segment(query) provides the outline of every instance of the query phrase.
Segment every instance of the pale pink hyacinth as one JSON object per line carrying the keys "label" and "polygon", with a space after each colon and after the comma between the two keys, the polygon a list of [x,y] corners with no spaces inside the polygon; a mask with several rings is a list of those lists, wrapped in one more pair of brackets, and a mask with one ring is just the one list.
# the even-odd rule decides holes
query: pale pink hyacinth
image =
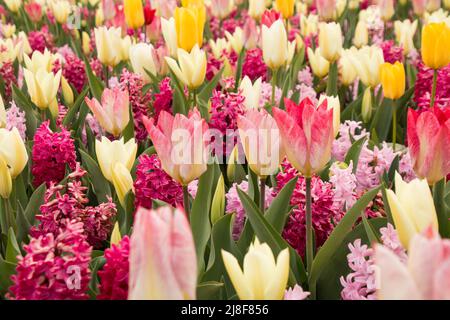
{"label": "pale pink hyacinth", "polygon": [[306,67],[299,71],[297,78],[299,84],[303,84],[309,87],[312,87],[313,85],[313,76],[311,70],[309,66],[306,66]]}
{"label": "pale pink hyacinth", "polygon": [[[260,108],[264,108],[267,104],[271,104],[272,96],[272,86],[273,85],[268,82],[262,82],[261,89],[260,104]],[[279,105],[282,95],[282,90],[276,86],[275,91],[275,105]]]}
{"label": "pale pink hyacinth", "polygon": [[334,194],[334,198],[335,202],[339,203],[340,209],[345,211],[353,206],[357,199],[356,194],[356,185],[357,181],[356,177],[353,173],[353,165],[352,161],[347,168],[342,168],[339,164],[335,162],[330,168],[330,177],[329,182],[333,184]]}
{"label": "pale pink hyacinth", "polygon": [[17,106],[13,100],[11,103],[11,107],[7,110],[6,115],[6,128],[7,130],[11,130],[16,127],[18,131],[23,141],[24,140],[25,142],[26,136],[26,123],[25,112],[20,110]]}
{"label": "pale pink hyacinth", "polygon": [[309,98],[314,104],[318,104],[318,99],[316,98],[317,94],[313,87],[309,86],[305,84],[302,83],[296,86],[296,90],[299,91],[300,95],[300,100],[302,100],[306,98]]}
{"label": "pale pink hyacinth", "polygon": [[284,300],[303,300],[307,299],[310,294],[311,293],[307,291],[303,291],[303,289],[300,285],[296,284],[293,288],[290,288],[285,291]]}

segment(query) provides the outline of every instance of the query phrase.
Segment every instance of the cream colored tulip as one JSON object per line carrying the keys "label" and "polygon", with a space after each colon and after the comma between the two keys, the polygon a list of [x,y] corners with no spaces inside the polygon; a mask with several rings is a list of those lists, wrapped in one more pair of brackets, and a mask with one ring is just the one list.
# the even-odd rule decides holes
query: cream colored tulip
{"label": "cream colored tulip", "polygon": [[307,52],[309,61],[313,72],[317,77],[321,78],[325,77],[328,73],[329,71],[330,65],[329,61],[322,56],[320,50],[320,48],[316,48],[315,52],[309,47],[308,46]]}
{"label": "cream colored tulip", "polygon": [[319,45],[321,52],[322,56],[330,62],[334,62],[339,58],[343,43],[342,32],[339,24],[334,22],[330,23],[319,23]]}
{"label": "cream colored tulip", "polygon": [[107,138],[103,136],[101,140],[96,140],[95,148],[98,162],[103,175],[108,181],[113,182],[113,175],[112,171],[114,170],[116,164],[119,163],[123,164],[126,169],[130,171],[134,163],[136,157],[137,149],[137,145],[134,139],[130,139],[126,144],[123,139],[111,141]]}
{"label": "cream colored tulip", "polygon": [[410,241],[415,234],[422,232],[430,226],[438,231],[438,221],[432,195],[428,184],[426,180],[422,180],[416,179],[408,183],[403,181],[400,175],[396,172],[395,179],[395,193],[391,190],[387,190],[387,197],[393,219],[401,242],[405,248],[409,248]]}
{"label": "cream colored tulip", "polygon": [[361,112],[362,118],[365,123],[368,123],[372,116],[373,109],[372,104],[372,89],[369,87],[367,87],[364,92],[362,102],[362,108]]}
{"label": "cream colored tulip", "polygon": [[65,24],[67,22],[68,18],[71,13],[72,9],[70,2],[63,0],[53,0],[55,1],[50,1],[49,4],[51,10],[57,22],[61,24]]}
{"label": "cream colored tulip", "polygon": [[178,49],[178,62],[172,58],[166,56],[166,61],[168,65],[180,81],[191,89],[195,89],[202,85],[204,81],[206,75],[206,71],[207,61],[205,52],[203,50],[199,49],[198,45],[195,45],[190,53],[189,53],[182,49]]}
{"label": "cream colored tulip", "polygon": [[123,208],[126,208],[125,198],[128,192],[132,190],[133,186],[133,180],[131,175],[129,169],[124,166],[120,161],[114,164],[112,172],[112,181],[118,197],[119,201]]}
{"label": "cream colored tulip", "polygon": [[293,57],[295,53],[295,41],[289,43],[286,30],[282,20],[279,19],[271,25],[270,29],[265,25],[262,26],[262,41],[263,59],[266,64],[270,69],[275,70],[281,67],[289,64]]}
{"label": "cream colored tulip", "polygon": [[58,71],[56,75],[43,69],[39,69],[34,75],[29,69],[24,68],[24,77],[27,85],[28,91],[32,101],[39,109],[44,110],[50,107],[56,102],[56,96],[60,85],[61,75],[61,70]]}
{"label": "cream colored tulip", "polygon": [[43,69],[47,72],[51,72],[53,68],[53,63],[55,62],[56,58],[51,52],[46,49],[45,49],[43,53],[37,50],[34,51],[31,57],[31,59],[28,55],[24,55],[24,59],[25,65],[28,70],[33,73],[37,73],[38,69]]}
{"label": "cream colored tulip", "polygon": [[0,128],[5,128],[6,126],[6,111],[3,100],[2,96],[0,94]]}
{"label": "cream colored tulip", "polygon": [[358,22],[356,26],[355,33],[353,40],[353,44],[358,48],[360,48],[368,44],[368,38],[369,38],[367,25],[365,21],[363,20],[358,21]]}
{"label": "cream colored tulip", "polygon": [[90,38],[87,32],[83,31],[82,34],[82,47],[83,53],[88,56],[91,51]]}
{"label": "cream colored tulip", "polygon": [[74,101],[74,95],[72,90],[68,82],[65,77],[62,76],[61,79],[61,87],[64,99],[64,100],[68,105],[72,105]]}
{"label": "cream colored tulip", "polygon": [[231,46],[235,52],[239,55],[243,48],[245,43],[244,35],[243,30],[239,27],[237,27],[234,32],[233,34],[232,34],[225,30],[225,34]]}
{"label": "cream colored tulip", "polygon": [[266,5],[265,1],[261,0],[249,0],[249,6],[248,13],[250,16],[256,20],[259,20],[263,14],[266,9]]}
{"label": "cream colored tulip", "polygon": [[212,39],[209,40],[209,44],[212,52],[215,58],[217,59],[221,59],[223,54],[223,51],[229,51],[231,47],[231,44],[224,38],[219,38],[215,41]]}
{"label": "cream colored tulip", "polygon": [[210,6],[210,8],[212,15],[220,19],[223,19],[230,15],[234,8],[234,0],[212,0],[212,2]]}
{"label": "cream colored tulip", "polygon": [[98,7],[95,13],[95,26],[98,27],[102,26],[105,20],[104,13],[101,5],[100,7]]}
{"label": "cream colored tulip", "polygon": [[[108,28],[103,26],[94,29],[95,39],[97,51],[98,59],[105,65],[113,67],[122,61],[124,57],[124,46],[123,41],[121,35],[121,28],[113,28],[115,27]],[[131,39],[130,44],[131,46]]]}
{"label": "cream colored tulip", "polygon": [[414,44],[414,36],[416,32],[418,23],[416,19],[412,24],[410,20],[406,20],[402,21],[394,21],[394,29],[397,42],[402,46],[404,55],[408,55],[411,51],[415,49]]}
{"label": "cream colored tulip", "polygon": [[306,16],[302,14],[300,17],[300,30],[303,37],[307,37],[316,34],[318,31],[319,22],[319,18],[318,15],[310,14]]}
{"label": "cream colored tulip", "polygon": [[244,105],[245,105],[246,109],[259,108],[259,103],[261,95],[262,85],[262,79],[260,78],[257,79],[254,84],[252,84],[251,79],[247,76],[245,76],[241,82],[239,89],[240,89],[242,94],[245,98]]}
{"label": "cream colored tulip", "polygon": [[289,275],[289,250],[287,248],[280,252],[276,260],[270,247],[266,243],[260,244],[257,238],[250,246],[248,252],[245,256],[242,270],[237,259],[229,252],[222,250],[222,256],[225,268],[240,300],[282,300],[286,288]]}
{"label": "cream colored tulip", "polygon": [[322,94],[319,99],[319,105],[321,105],[326,99],[327,101],[327,109],[329,110],[333,109],[333,124],[334,132],[335,136],[337,136],[339,132],[340,124],[340,118],[341,110],[339,98],[338,96],[328,96],[324,94]]}
{"label": "cream colored tulip", "polygon": [[356,79],[357,75],[356,69],[355,68],[351,59],[351,55],[356,54],[354,53],[358,50],[354,47],[351,48],[342,50],[341,55],[339,62],[339,71],[341,83],[346,86],[353,84]]}
{"label": "cream colored tulip", "polygon": [[0,156],[0,197],[6,199],[8,199],[12,191],[12,180],[7,164],[4,159]]}
{"label": "cream colored tulip", "polygon": [[165,18],[161,18],[161,26],[162,34],[171,57],[176,58],[177,56],[178,45],[177,42],[177,34],[176,29],[175,20],[173,17],[167,20]]}
{"label": "cream colored tulip", "polygon": [[17,128],[14,127],[12,130],[0,129],[0,157],[2,157],[8,165],[11,176],[14,179],[22,172],[26,165],[28,161],[28,154],[24,143]]}
{"label": "cream colored tulip", "polygon": [[383,53],[381,48],[376,46],[366,46],[357,51],[351,58],[360,79],[365,85],[373,88],[377,86],[380,82],[379,72],[380,66],[384,62],[384,58]]}
{"label": "cream colored tulip", "polygon": [[21,31],[20,31],[14,41],[19,47],[19,51],[17,57],[20,63],[23,61],[25,55],[30,55],[33,51],[28,40],[28,38],[25,32]]}
{"label": "cream colored tulip", "polygon": [[4,1],[8,9],[12,12],[17,13],[22,5],[22,1],[20,0],[6,0]]}
{"label": "cream colored tulip", "polygon": [[13,24],[2,24],[1,27],[1,29],[3,37],[8,38],[12,38],[16,31],[16,26]]}
{"label": "cream colored tulip", "polygon": [[21,43],[14,43],[12,39],[8,38],[9,39],[1,39],[0,37],[0,48],[3,48],[3,50],[0,50],[0,65],[3,65],[3,63],[8,62],[14,62],[17,57],[18,57],[21,50]]}
{"label": "cream colored tulip", "polygon": [[133,68],[134,72],[142,76],[144,80],[148,83],[152,83],[152,78],[148,75],[147,71],[154,76],[158,75],[157,74],[157,68],[154,59],[153,60],[154,54],[154,48],[152,44],[140,43],[131,46],[129,51],[130,61]]}

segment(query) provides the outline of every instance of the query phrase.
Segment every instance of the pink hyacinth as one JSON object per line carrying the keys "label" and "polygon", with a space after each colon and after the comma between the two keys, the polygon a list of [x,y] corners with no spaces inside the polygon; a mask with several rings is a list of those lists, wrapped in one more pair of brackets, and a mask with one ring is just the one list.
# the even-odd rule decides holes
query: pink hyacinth
{"label": "pink hyacinth", "polygon": [[[418,105],[420,110],[424,110],[428,109],[430,105],[431,95],[433,76],[433,70],[424,65],[422,61],[420,61],[417,66],[418,70],[415,85],[415,89],[414,100]],[[443,108],[447,106],[450,101],[450,65],[438,70],[437,82],[436,91],[435,106]]]}
{"label": "pink hyacinth", "polygon": [[106,262],[102,269],[97,272],[100,279],[99,290],[100,292],[96,299],[103,300],[126,300],[128,296],[129,261],[130,246],[129,245],[129,236],[124,236],[118,245],[113,244],[110,248],[106,249],[104,254]]}
{"label": "pink hyacinth", "polygon": [[335,159],[339,161],[344,161],[346,155],[348,151],[352,145],[352,138],[354,142],[360,139],[369,135],[363,127],[361,122],[346,120],[340,127],[339,131],[339,135],[337,139],[333,143],[332,154]]}
{"label": "pink hyacinth", "polygon": [[293,288],[290,288],[285,291],[284,300],[305,300],[310,294],[310,292],[305,291],[304,292],[302,287],[296,284]]}
{"label": "pink hyacinth", "polygon": [[298,72],[297,79],[299,84],[303,84],[309,87],[312,87],[313,85],[313,76],[311,70],[309,66],[307,66]]}
{"label": "pink hyacinth", "polygon": [[87,81],[87,77],[85,71],[85,66],[84,62],[73,53],[65,55],[65,60],[62,69],[62,74],[73,87],[80,93],[83,89]]}
{"label": "pink hyacinth", "polygon": [[7,298],[21,300],[77,300],[88,299],[87,291],[90,279],[90,274],[89,265],[92,249],[83,234],[83,223],[70,222],[56,237],[51,233],[31,239],[29,245],[24,245],[24,249],[26,253],[24,257],[20,257],[16,269],[16,274],[11,277],[13,284],[9,289],[12,294]]}
{"label": "pink hyacinth", "polygon": [[264,63],[262,51],[260,48],[256,48],[247,51],[242,67],[242,77],[248,76],[253,82],[260,78],[264,81],[268,80],[267,79],[267,67],[265,63]]}
{"label": "pink hyacinth", "polygon": [[334,193],[334,197],[335,201],[339,203],[341,210],[348,209],[352,207],[356,201],[356,178],[352,171],[353,169],[353,162],[346,168],[341,168],[338,163],[333,163],[330,169],[330,177],[329,181],[333,184]]}
{"label": "pink hyacinth", "polygon": [[[272,86],[273,85],[268,82],[262,82],[261,88],[260,103],[260,107],[263,108],[267,105],[270,105],[272,100]],[[275,91],[275,105],[278,105],[280,102],[282,94],[282,90],[276,86]]]}
{"label": "pink hyacinth", "polygon": [[171,113],[172,107],[172,103],[173,91],[170,84],[170,78],[166,77],[160,82],[159,89],[159,93],[155,93],[154,95],[153,110],[153,114],[156,122],[158,119],[159,115],[161,111],[165,111]]}
{"label": "pink hyacinth", "polygon": [[50,49],[52,49],[54,45],[54,42],[52,33],[48,31],[48,26],[44,25],[40,30],[34,31],[30,31],[27,36],[28,36],[28,40],[31,48],[33,51],[38,50],[36,51],[44,52],[45,48]]}
{"label": "pink hyacinth", "polygon": [[9,62],[4,62],[0,67],[0,77],[3,81],[4,85],[4,90],[5,94],[4,99],[9,102],[12,98],[12,84],[16,84],[17,86],[17,79],[15,75],[14,68],[12,63],[8,61]]}
{"label": "pink hyacinth", "polygon": [[6,129],[11,130],[13,129],[11,128],[17,128],[21,137],[25,142],[26,138],[26,125],[25,112],[20,110],[17,106],[14,101],[12,101],[11,106],[7,111],[6,114]]}
{"label": "pink hyacinth", "polygon": [[380,46],[383,52],[384,60],[386,62],[388,62],[392,64],[396,62],[397,61],[399,62],[403,62],[403,48],[400,46],[396,46],[393,40],[387,40],[382,42]]}
{"label": "pink hyacinth", "polygon": [[69,131],[62,127],[60,132],[53,132],[49,126],[49,121],[46,121],[38,128],[34,137],[34,143],[32,153],[32,173],[34,178],[33,181],[34,186],[38,186],[45,182],[49,186],[52,182],[57,183],[64,178],[67,166],[74,171],[76,163],[75,145]]}
{"label": "pink hyacinth", "polygon": [[161,200],[175,207],[183,203],[182,188],[180,184],[173,179],[162,169],[160,160],[157,155],[143,155],[139,157],[139,162],[136,169],[136,179],[134,183],[135,195],[135,207],[143,207],[148,209],[152,209],[152,200]]}

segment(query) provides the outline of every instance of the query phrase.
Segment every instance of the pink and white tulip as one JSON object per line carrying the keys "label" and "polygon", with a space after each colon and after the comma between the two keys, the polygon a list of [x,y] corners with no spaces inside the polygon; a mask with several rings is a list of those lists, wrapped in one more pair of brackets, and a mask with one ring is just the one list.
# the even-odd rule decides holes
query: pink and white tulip
{"label": "pink and white tulip", "polygon": [[129,288],[128,299],[133,300],[173,300],[196,299],[197,269],[197,262],[194,243],[191,228],[184,212],[180,209],[173,210],[169,207],[162,207],[156,210],[148,210],[140,207],[136,213],[134,226],[130,241],[130,258]]}

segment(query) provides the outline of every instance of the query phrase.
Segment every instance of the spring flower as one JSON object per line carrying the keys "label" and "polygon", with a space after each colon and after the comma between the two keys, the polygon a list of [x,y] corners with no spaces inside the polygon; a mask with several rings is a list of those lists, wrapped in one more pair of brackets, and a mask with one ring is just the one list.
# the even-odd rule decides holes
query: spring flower
{"label": "spring flower", "polygon": [[203,31],[206,18],[205,7],[189,7],[187,8],[176,8],[174,14],[178,47],[188,52],[189,52],[196,46],[201,47],[203,43]]}
{"label": "spring flower", "polygon": [[195,89],[202,85],[204,81],[206,74],[206,55],[203,50],[199,49],[198,45],[195,45],[190,53],[182,49],[178,49],[178,63],[172,58],[166,56],[166,61],[171,70],[172,70],[180,81],[191,89]]}
{"label": "spring flower", "polygon": [[405,72],[403,64],[399,62],[395,62],[395,64],[383,63],[380,67],[380,80],[383,88],[384,96],[390,99],[397,99],[403,96],[405,89]]}
{"label": "spring flower", "polygon": [[97,51],[98,59],[105,65],[109,66],[114,67],[120,62],[127,59],[129,48],[131,44],[131,40],[129,36],[122,38],[121,33],[121,29],[112,27],[110,28],[103,26],[94,29],[96,47]]}
{"label": "spring flower", "polygon": [[421,41],[422,45],[421,49],[422,57],[424,64],[433,69],[439,69],[446,66],[450,63],[450,28],[444,23],[431,23],[423,27],[422,33],[422,39]]}
{"label": "spring flower", "polygon": [[0,94],[0,128],[5,128],[7,124],[6,113],[6,112],[2,96]]}
{"label": "spring flower", "polygon": [[357,73],[355,67],[354,67],[351,59],[351,55],[355,53],[356,49],[357,48],[353,47],[349,49],[343,49],[341,53],[341,57],[340,57],[338,66],[339,70],[340,78],[341,81],[344,86],[348,86],[354,83],[355,79],[356,81]]}
{"label": "spring flower", "polygon": [[358,48],[360,48],[368,44],[368,39],[369,37],[367,25],[364,20],[359,20],[356,26],[355,33],[353,40],[353,44]]}
{"label": "spring flower", "polygon": [[305,300],[310,294],[310,292],[305,291],[304,292],[302,287],[296,284],[293,288],[286,289],[283,300]]}
{"label": "spring flower", "polygon": [[157,68],[154,59],[154,48],[152,44],[140,43],[131,46],[129,54],[130,58],[130,61],[134,71],[143,77],[146,82],[152,82],[151,77],[146,73],[148,72],[154,76],[158,75],[157,74]]}
{"label": "spring flower", "polygon": [[244,258],[244,269],[241,268],[237,259],[229,252],[222,250],[222,256],[225,267],[238,296],[242,300],[279,300],[283,299],[289,275],[289,252],[287,248],[281,251],[275,261],[275,258],[271,248],[265,243],[260,243],[257,238],[250,246],[249,250]]}
{"label": "spring flower", "polygon": [[213,16],[214,16],[220,19],[223,19],[230,15],[230,14],[234,8],[234,0],[211,0],[211,4],[210,8]]}
{"label": "spring flower", "polygon": [[28,15],[31,21],[35,23],[39,22],[42,18],[42,5],[37,2],[30,2],[25,4],[24,5],[24,9],[25,11]]}
{"label": "spring flower", "polygon": [[176,59],[178,47],[177,40],[177,32],[176,27],[175,20],[173,17],[167,20],[163,18],[161,20],[161,26],[162,34],[169,52],[170,56],[175,57]]}
{"label": "spring flower", "polygon": [[129,169],[124,166],[120,161],[114,164],[112,172],[112,181],[118,197],[120,203],[124,208],[126,207],[125,198],[128,192],[132,190],[133,186],[133,180],[131,175]]}
{"label": "spring flower", "polygon": [[259,108],[259,104],[261,93],[261,88],[262,82],[261,77],[257,79],[253,85],[252,82],[248,76],[245,76],[241,82],[239,88],[242,92],[242,94],[245,98],[244,102],[247,109],[258,108]]}
{"label": "spring flower", "polygon": [[28,156],[26,148],[24,143],[17,128],[13,128],[10,130],[2,128],[0,131],[0,156],[9,168],[9,172],[14,180],[17,176],[21,173],[25,167],[28,161]]}
{"label": "spring flower", "polygon": [[76,54],[72,53],[64,56],[64,63],[62,67],[62,74],[69,84],[75,88],[78,93],[82,91],[87,81],[87,77],[85,71],[85,65],[82,59],[80,59]]}
{"label": "spring flower", "polygon": [[294,167],[307,177],[311,177],[315,173],[319,172],[331,158],[331,148],[334,136],[333,123],[333,110],[327,110],[327,104],[325,101],[316,108],[308,97],[306,98],[298,105],[287,99],[285,101],[287,112],[277,108],[273,108],[273,114],[281,133],[282,141],[287,157]]}
{"label": "spring flower", "polygon": [[339,98],[338,96],[327,96],[323,94],[322,94],[319,99],[318,104],[321,105],[326,99],[327,103],[327,106],[328,110],[333,110],[333,122],[334,134],[336,137],[339,132],[340,124],[340,117],[341,109],[340,105]]}
{"label": "spring flower", "polygon": [[162,207],[157,210],[148,210],[141,208],[136,211],[133,232],[130,239],[130,266],[128,299],[133,300],[137,299],[164,300],[196,299],[197,271],[197,260],[191,228],[184,212],[179,209],[173,210],[169,207]]}
{"label": "spring flower", "polygon": [[4,1],[8,9],[12,12],[17,13],[22,5],[22,1],[20,0],[6,0]]}
{"label": "spring flower", "polygon": [[68,104],[68,105],[72,105],[74,101],[74,97],[73,92],[68,82],[65,77],[62,77],[61,80],[61,90],[63,94],[64,102]]}
{"label": "spring flower", "polygon": [[244,62],[242,68],[242,77],[248,76],[252,81],[256,81],[259,77],[265,82],[267,75],[267,67],[265,63],[264,63],[262,51],[260,48],[256,48],[247,51]]}
{"label": "spring flower", "polygon": [[145,23],[144,12],[142,2],[142,0],[124,0],[124,10],[125,20],[128,27],[135,30],[141,28],[144,24]]}
{"label": "spring flower", "polygon": [[447,109],[441,110],[437,107],[419,114],[415,111],[411,109],[408,110],[407,133],[408,143],[410,154],[415,172],[422,179],[426,178],[429,184],[432,185],[446,176],[450,171],[450,163],[449,159],[450,149],[450,131],[449,127],[450,123],[450,113]]}
{"label": "spring flower", "polygon": [[438,224],[436,212],[432,196],[427,181],[416,179],[408,183],[404,182],[399,174],[396,172],[395,181],[396,190],[395,194],[392,190],[387,190],[387,196],[389,204],[396,227],[398,231],[400,240],[404,247],[408,248],[414,235],[423,231],[430,226],[437,230]]}
{"label": "spring flower", "polygon": [[187,117],[181,114],[172,115],[165,111],[160,112],[157,124],[155,124],[153,119],[144,118],[144,123],[146,128],[158,154],[163,168],[170,176],[182,185],[187,185],[193,180],[201,176],[207,170],[208,150],[206,138],[206,133],[208,126],[204,119],[202,119],[197,109],[195,109]]}
{"label": "spring flower", "polygon": [[[24,68],[24,75],[28,90],[30,96],[33,103],[42,110],[44,110],[50,107],[50,108],[56,104],[56,95],[59,88],[61,76],[61,70],[56,73],[56,75],[51,72],[47,72],[44,68],[40,69],[34,74],[28,69]],[[54,114],[53,109],[51,114]]]}
{"label": "spring flower", "polygon": [[326,21],[334,20],[336,17],[336,11],[335,13],[336,7],[336,0],[318,0],[316,3],[318,13],[321,18]]}
{"label": "spring flower", "polygon": [[12,180],[10,172],[6,162],[3,158],[4,157],[0,156],[0,197],[5,198],[3,199],[8,199],[12,191]]}
{"label": "spring flower", "polygon": [[113,89],[106,88],[102,94],[101,104],[96,98],[89,99],[86,96],[85,101],[88,106],[103,129],[116,137],[120,135],[130,121],[129,112],[129,96],[128,91],[122,91],[117,87]]}
{"label": "spring flower", "polygon": [[414,13],[415,14],[418,16],[422,16],[426,11],[427,0],[412,0],[412,4]]}
{"label": "spring flower", "polygon": [[243,31],[240,27],[237,27],[234,32],[234,33],[231,34],[230,32],[226,31],[225,30],[225,34],[228,40],[229,45],[232,47],[235,53],[240,54],[244,46],[245,42]]}
{"label": "spring flower", "polygon": [[319,46],[321,55],[331,63],[335,61],[339,58],[341,50],[342,50],[343,40],[341,28],[339,24],[333,22],[331,23],[319,23]]}
{"label": "spring flower", "polygon": [[278,11],[282,13],[284,19],[288,19],[293,16],[295,7],[294,9],[295,1],[293,0],[276,0],[275,2],[277,10]]}
{"label": "spring flower", "polygon": [[263,57],[265,62],[267,66],[273,70],[275,70],[290,63],[292,59],[295,52],[295,42],[289,42],[287,36],[286,30],[283,24],[283,20],[277,20],[269,28],[265,25],[262,26],[262,41]]}
{"label": "spring flower", "polygon": [[380,77],[379,73],[381,64],[384,63],[384,59],[382,50],[378,47],[372,46],[371,47],[365,46],[353,55],[351,57],[354,66],[360,79],[365,85],[373,88],[377,86],[380,81]]}
{"label": "spring flower", "polygon": [[418,23],[417,19],[411,23],[409,19],[402,21],[398,21],[398,20],[394,22],[394,29],[396,40],[402,47],[404,55],[408,55],[411,51],[415,50],[414,43],[413,39],[417,29]]}
{"label": "spring flower", "polygon": [[256,20],[259,20],[263,14],[266,9],[266,6],[265,1],[259,0],[249,0],[249,5],[248,14],[253,18]]}
{"label": "spring flower", "polygon": [[309,46],[307,49],[307,53],[311,68],[313,72],[317,77],[322,78],[326,76],[328,74],[330,65],[329,61],[324,58],[321,54],[320,48],[316,48],[314,52]]}
{"label": "spring flower", "polygon": [[52,0],[54,1],[49,1],[49,5],[56,20],[59,24],[64,24],[67,22],[68,18],[71,13],[72,9],[71,5],[69,1],[61,0]]}
{"label": "spring flower", "polygon": [[450,297],[450,289],[448,285],[450,256],[447,251],[450,247],[450,241],[446,239],[441,239],[438,233],[432,229],[428,229],[422,234],[415,235],[412,239],[409,247],[407,263],[403,263],[393,252],[381,245],[375,245],[375,264],[379,270],[376,274],[377,280],[379,287],[376,294],[378,299],[385,300],[395,300],[399,299],[406,300],[448,300]]}

